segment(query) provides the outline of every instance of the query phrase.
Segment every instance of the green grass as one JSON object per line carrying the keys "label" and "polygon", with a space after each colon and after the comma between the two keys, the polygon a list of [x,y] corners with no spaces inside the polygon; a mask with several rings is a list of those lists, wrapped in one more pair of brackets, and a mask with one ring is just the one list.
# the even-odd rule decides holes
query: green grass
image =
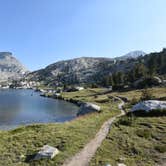
{"label": "green grass", "polygon": [[[137,103],[141,100],[142,90],[130,90],[132,91],[122,92],[113,92],[112,95],[117,96],[124,97],[128,99],[128,101],[125,105],[124,107],[126,111],[129,111],[131,109],[132,105],[136,104]],[[153,98],[154,99],[158,100],[162,100],[165,101],[166,99],[166,87],[155,87],[153,88],[148,88],[148,91],[152,94]]]}
{"label": "green grass", "polygon": [[[61,124],[48,124],[34,125],[23,127],[18,128],[14,130],[8,131],[0,131],[0,165],[10,166],[17,165],[37,165],[35,166],[42,165],[47,165],[52,166],[60,165],[68,158],[72,156],[82,148],[90,139],[94,137],[96,133],[99,129],[104,121],[113,116],[119,113],[117,106],[117,102],[114,102],[110,99],[103,103],[95,102],[96,98],[95,94],[104,90],[100,89],[94,89],[92,90],[89,89],[79,92],[63,93],[62,96],[67,99],[71,98],[75,100],[92,102],[96,103],[101,106],[101,113],[93,113],[76,119],[70,122],[65,123]],[[30,160],[39,149],[46,144],[59,148],[60,152],[54,159],[50,160],[44,160],[32,162]],[[99,95],[97,100],[103,99],[104,95]]]}
{"label": "green grass", "polygon": [[[134,119],[133,119],[132,123],[127,124],[119,123],[119,121],[115,123],[112,129],[100,148],[98,150],[90,165],[93,166],[99,166],[108,163],[112,164],[114,166],[118,163],[120,162],[124,163],[129,166],[152,166],[156,165],[157,162],[159,165],[165,163],[164,158],[166,151],[166,117],[161,117],[155,118],[157,117],[148,117],[144,118],[142,117],[138,117]],[[125,161],[121,161],[121,158],[125,159],[123,160]],[[126,117],[121,118],[126,120]]]}
{"label": "green grass", "polygon": [[[117,120],[117,121],[113,126],[109,133],[109,134],[102,144],[102,145],[97,151],[90,164],[90,166],[103,166],[108,163],[113,166],[117,166],[117,163],[123,163],[129,166],[150,166],[161,165],[166,162],[164,158],[166,154],[166,110],[157,110],[150,113],[143,113],[131,116],[125,116]],[[141,90],[135,90],[137,91],[121,92],[120,93],[114,92],[110,95],[116,95],[129,98],[129,102],[127,104],[127,109],[131,108],[132,104],[134,104],[133,100],[139,100],[141,96]],[[148,90],[150,90],[154,96],[154,98],[166,98],[166,88],[152,88]]]}
{"label": "green grass", "polygon": [[[103,122],[119,113],[119,111],[117,107],[118,101],[114,100],[111,96],[117,95],[131,98],[140,96],[141,92],[134,91],[118,93],[116,92],[104,95],[99,94],[105,91],[105,89],[86,89],[78,92],[62,93],[62,97],[68,100],[72,99],[79,101],[96,103],[96,104],[101,106],[101,113],[93,113],[76,119],[70,122],[59,124],[45,124],[22,127],[9,131],[0,131],[0,165],[7,166],[48,166],[53,166],[60,165],[68,158],[79,152],[90,139],[93,138],[103,123]],[[101,165],[101,164],[109,161],[113,164],[117,162],[121,156],[127,158],[125,162],[133,166],[136,163],[146,163],[154,163],[154,160],[160,160],[165,150],[164,144],[166,143],[163,139],[163,135],[165,134],[165,119],[159,117],[157,118],[140,117],[137,119],[125,118],[116,123],[101,147],[98,151],[91,164],[92,165]],[[37,151],[46,144],[59,148],[60,152],[53,160],[44,160],[32,162],[30,160]],[[157,92],[162,98],[166,94],[164,88],[152,89],[156,96]]]}
{"label": "green grass", "polygon": [[[132,91],[120,92],[113,92],[112,95],[122,96],[123,97],[127,97],[129,101],[133,100],[133,99],[137,100],[135,99],[139,100],[141,96],[142,92],[142,90],[130,90]],[[148,88],[148,89],[152,94],[154,97],[155,98],[160,98],[164,100],[165,97],[166,99],[166,87],[155,87],[153,88]]]}

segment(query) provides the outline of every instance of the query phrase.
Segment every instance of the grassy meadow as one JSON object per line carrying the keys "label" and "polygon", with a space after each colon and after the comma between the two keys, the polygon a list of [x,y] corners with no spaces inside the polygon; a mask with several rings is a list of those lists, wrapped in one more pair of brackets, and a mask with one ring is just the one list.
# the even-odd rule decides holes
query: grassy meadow
{"label": "grassy meadow", "polygon": [[[78,118],[72,121],[61,124],[39,124],[22,127],[20,127],[14,130],[8,131],[0,131],[0,165],[10,166],[16,165],[20,166],[25,165],[36,165],[36,166],[40,165],[44,166],[48,165],[50,166],[61,165],[64,161],[66,159],[70,157],[80,150],[90,139],[94,137],[96,133],[99,129],[104,121],[113,116],[120,113],[117,107],[118,103],[109,99],[101,103],[99,102],[106,96],[98,95],[96,103],[101,106],[101,113],[95,113]],[[59,148],[60,152],[55,158],[51,160],[31,161],[35,153],[45,144],[46,144]],[[96,89],[90,90],[88,89],[80,92],[62,93],[63,97],[76,99],[82,101],[95,102],[96,98],[95,94],[104,90],[102,89]]]}
{"label": "grassy meadow", "polygon": [[[102,94],[106,89],[87,89],[77,92],[68,92],[62,93],[62,97],[68,100],[70,99],[87,102],[92,102],[101,106],[101,113],[93,113],[85,116],[79,117],[72,121],[60,124],[36,124],[28,126],[23,126],[10,131],[0,131],[0,165],[11,166],[48,166],[59,166],[68,158],[69,158],[79,151],[90,139],[94,137],[104,121],[120,113],[117,106],[119,102],[115,100],[110,96],[121,96],[129,98],[129,103],[135,95],[137,98],[141,96],[141,91],[119,92],[121,93],[114,92],[107,94]],[[154,160],[158,160],[162,162],[162,157],[165,151],[165,142],[164,138],[166,129],[166,121],[165,117],[151,118],[152,117],[142,118],[134,118],[134,120],[129,126],[117,121],[111,130],[107,138],[97,152],[90,165],[101,165],[107,162],[114,164],[118,161],[120,156],[125,157],[125,163],[133,166],[139,163],[140,165],[149,161],[149,165],[154,163]],[[45,144],[47,144],[58,148],[60,152],[54,159],[50,160],[31,161],[36,152]],[[151,90],[156,98],[166,96],[166,88],[153,88]],[[144,134],[146,130],[148,134]]]}
{"label": "grassy meadow", "polygon": [[[97,151],[90,164],[90,166],[102,166],[107,164],[111,164],[111,166],[117,166],[117,163],[123,163],[129,166],[163,166],[166,162],[166,116],[166,110],[159,112],[163,113],[163,116],[150,116],[153,114],[147,114],[140,116],[127,116],[122,117],[115,122],[107,137],[103,142],[101,147]],[[123,97],[127,97],[128,101],[129,100],[125,107],[127,112],[132,105],[133,100],[140,100],[142,92],[141,90],[136,90],[134,91],[116,93],[115,91],[112,95],[117,95]],[[151,93],[154,99],[160,99],[166,100],[166,88],[152,88],[148,89]]]}

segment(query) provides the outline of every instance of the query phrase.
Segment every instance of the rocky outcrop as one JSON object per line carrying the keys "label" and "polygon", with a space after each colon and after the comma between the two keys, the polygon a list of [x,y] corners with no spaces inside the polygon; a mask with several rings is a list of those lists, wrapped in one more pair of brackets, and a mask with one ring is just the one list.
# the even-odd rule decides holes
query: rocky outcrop
{"label": "rocky outcrop", "polygon": [[48,145],[44,145],[46,146],[43,146],[39,152],[37,153],[34,159],[34,160],[47,159],[51,159],[55,157],[59,152],[60,151],[56,148],[52,147]]}
{"label": "rocky outcrop", "polygon": [[12,53],[8,52],[0,52],[0,83],[3,82],[5,82],[9,80],[14,80],[20,78],[28,71],[17,59],[12,56]]}
{"label": "rocky outcrop", "polygon": [[100,106],[97,105],[92,103],[85,103],[81,104],[81,106],[77,114],[77,116],[79,116],[94,112],[100,112],[101,109]]}
{"label": "rocky outcrop", "polygon": [[147,101],[139,102],[138,104],[134,105],[132,109],[131,108],[131,112],[139,111],[143,111],[148,112],[154,110],[162,110],[166,109],[166,101],[151,100],[149,100]]}

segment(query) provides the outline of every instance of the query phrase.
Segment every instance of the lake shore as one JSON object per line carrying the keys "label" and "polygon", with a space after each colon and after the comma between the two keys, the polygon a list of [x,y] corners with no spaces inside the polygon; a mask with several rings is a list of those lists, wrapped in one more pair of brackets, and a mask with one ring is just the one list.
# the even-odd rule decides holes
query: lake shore
{"label": "lake shore", "polygon": [[[118,107],[118,101],[113,100],[110,96],[116,96],[127,97],[131,101],[133,97],[139,98],[141,94],[141,91],[118,92],[114,92],[107,94],[101,94],[103,91],[103,89],[88,89],[78,92],[68,92],[62,93],[63,98],[78,100],[82,102],[92,102],[97,104],[101,106],[101,113],[94,113],[79,117],[69,122],[66,122],[62,124],[45,124],[25,126],[9,131],[0,131],[0,138],[1,136],[0,145],[0,165],[11,165],[14,163],[23,165],[27,166],[34,165],[62,165],[67,158],[70,158],[80,151],[80,149],[92,139],[100,128],[102,124],[110,118],[115,116],[120,113]],[[41,148],[44,144],[48,144],[57,148],[61,151],[55,158],[51,160],[47,160],[35,161],[31,162],[30,160],[40,147]],[[152,88],[151,90],[154,95],[161,98],[165,96],[165,88]],[[98,155],[101,156],[99,152],[96,153],[98,154],[92,161],[91,165],[98,165],[97,161],[104,163],[107,159],[107,149],[103,154],[103,161],[101,157],[98,161]],[[115,163],[117,159],[123,155],[122,151],[116,151],[116,157],[112,156],[110,159],[110,162]],[[117,145],[117,139],[120,140],[120,136],[117,134],[113,141],[113,145]],[[123,138],[126,139],[126,138],[125,131],[129,131],[127,127],[123,134]],[[117,132],[115,127],[112,134],[114,135]],[[133,157],[132,163],[137,162]],[[121,126],[118,133],[122,132],[121,131]],[[108,137],[108,141],[110,141],[111,137]],[[157,118],[159,123],[160,119]],[[142,126],[138,126],[139,128]],[[107,148],[107,141],[106,146]],[[139,160],[139,153],[138,158]]]}

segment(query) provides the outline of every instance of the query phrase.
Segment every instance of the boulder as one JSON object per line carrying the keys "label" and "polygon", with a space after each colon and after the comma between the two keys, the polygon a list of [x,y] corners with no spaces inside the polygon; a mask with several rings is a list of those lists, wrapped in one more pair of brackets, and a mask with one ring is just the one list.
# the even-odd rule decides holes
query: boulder
{"label": "boulder", "polygon": [[52,147],[48,145],[44,145],[41,149],[36,155],[34,159],[34,160],[47,159],[51,159],[55,157],[59,152],[60,151],[56,148]]}
{"label": "boulder", "polygon": [[162,81],[159,77],[155,76],[153,77],[154,81],[155,81],[159,84],[163,83],[162,82]]}
{"label": "boulder", "polygon": [[122,163],[118,163],[117,166],[126,166],[126,164]]}
{"label": "boulder", "polygon": [[142,110],[148,112],[152,110],[159,110],[157,109],[162,110],[166,109],[166,101],[152,100],[148,100],[146,101],[140,102],[132,107],[131,112]]}
{"label": "boulder", "polygon": [[80,108],[77,114],[77,116],[86,115],[84,114],[95,112],[99,112],[101,110],[100,106],[97,105],[92,103],[83,103]]}

